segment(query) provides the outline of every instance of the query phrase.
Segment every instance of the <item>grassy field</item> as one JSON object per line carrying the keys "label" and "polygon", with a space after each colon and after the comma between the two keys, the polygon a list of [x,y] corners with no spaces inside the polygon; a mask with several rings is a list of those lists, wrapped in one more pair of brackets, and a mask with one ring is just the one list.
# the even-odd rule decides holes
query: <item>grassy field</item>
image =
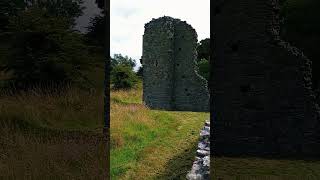
{"label": "grassy field", "polygon": [[[208,113],[179,112],[151,110],[146,108],[141,101],[142,91],[140,87],[139,89],[128,91],[111,91],[111,175],[112,179],[184,179],[187,172],[191,167],[198,138],[199,129],[203,126],[203,121],[209,117]],[[320,179],[320,161],[316,160],[309,160],[269,159],[250,157],[214,157],[212,161],[213,179],[222,180],[283,180],[308,179],[316,180]]]}
{"label": "grassy field", "polygon": [[213,165],[214,179],[225,180],[276,180],[320,180],[320,160],[300,160],[276,159],[272,159],[256,158],[252,157],[248,158],[240,157],[236,158],[232,157],[221,157],[213,159]]}
{"label": "grassy field", "polygon": [[[106,140],[101,134],[103,123],[103,96],[102,89],[90,92],[86,92],[75,88],[71,87],[47,94],[38,89],[31,90],[27,92],[13,95],[8,92],[0,92],[0,179],[105,179],[108,175],[106,170],[108,161],[106,150]],[[203,125],[204,121],[209,118],[209,113],[182,112],[151,110],[142,105],[142,91],[141,86],[129,91],[111,91],[111,98],[111,179],[184,179],[186,174],[190,169],[194,158],[200,129]],[[320,161],[314,160],[297,160],[230,157],[214,157],[213,162],[213,178],[221,180],[253,180],[257,179],[272,180],[311,179],[320,179]]]}
{"label": "grassy field", "polygon": [[111,91],[111,179],[185,179],[187,173],[191,168],[195,156],[195,152],[200,130],[204,124],[204,121],[209,118],[209,113],[180,112],[151,110],[145,107],[142,103],[142,91],[140,86],[138,89],[127,91]]}
{"label": "grassy field", "polygon": [[91,77],[101,78],[95,82],[102,87],[91,92],[87,92],[74,87],[68,87],[63,89],[59,88],[49,93],[44,93],[43,89],[34,89],[24,93],[16,94],[2,91],[0,95],[0,179],[104,179],[108,176],[107,171],[107,161],[108,163],[106,140],[102,134],[103,120],[103,93],[102,89],[103,77],[103,68],[101,68]]}

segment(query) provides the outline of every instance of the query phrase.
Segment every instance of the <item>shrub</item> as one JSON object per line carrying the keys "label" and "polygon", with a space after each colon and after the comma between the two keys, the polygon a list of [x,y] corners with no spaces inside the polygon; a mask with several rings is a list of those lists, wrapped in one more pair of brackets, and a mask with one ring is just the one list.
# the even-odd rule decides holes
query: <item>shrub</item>
{"label": "shrub", "polygon": [[111,72],[111,81],[113,85],[113,89],[128,89],[132,88],[137,84],[138,80],[136,74],[132,71],[131,67],[123,65],[117,65],[119,66],[115,66]]}

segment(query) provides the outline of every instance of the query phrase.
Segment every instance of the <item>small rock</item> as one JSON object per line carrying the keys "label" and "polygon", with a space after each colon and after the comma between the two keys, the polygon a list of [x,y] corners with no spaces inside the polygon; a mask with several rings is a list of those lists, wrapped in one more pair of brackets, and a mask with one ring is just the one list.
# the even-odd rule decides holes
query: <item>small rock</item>
{"label": "small rock", "polygon": [[198,144],[198,148],[201,149],[205,149],[207,146],[208,145],[204,142],[199,142]]}
{"label": "small rock", "polygon": [[197,155],[201,157],[202,157],[210,155],[210,151],[202,150],[197,150]]}
{"label": "small rock", "polygon": [[205,126],[210,126],[210,121],[206,121],[205,124]]}
{"label": "small rock", "polygon": [[193,163],[191,171],[187,174],[186,178],[189,180],[209,180],[210,172],[210,139],[209,141],[210,135],[210,121],[206,121],[205,125],[201,131],[200,132],[200,139],[198,145],[198,149],[196,152],[197,155],[194,162]]}
{"label": "small rock", "polygon": [[205,125],[204,130],[205,130],[209,132],[210,132],[210,127],[206,126]]}
{"label": "small rock", "polygon": [[210,132],[203,130],[201,130],[200,135],[200,136],[204,136],[209,137],[210,133]]}
{"label": "small rock", "polygon": [[210,165],[210,156],[205,156],[203,159],[203,166],[205,166],[209,167]]}

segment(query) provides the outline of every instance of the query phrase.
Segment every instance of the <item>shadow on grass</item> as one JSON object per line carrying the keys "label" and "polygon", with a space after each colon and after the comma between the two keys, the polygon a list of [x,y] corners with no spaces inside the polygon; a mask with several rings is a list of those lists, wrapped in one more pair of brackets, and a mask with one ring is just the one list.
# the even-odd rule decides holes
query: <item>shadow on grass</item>
{"label": "shadow on grass", "polygon": [[42,127],[36,124],[33,124],[22,119],[11,119],[9,120],[1,120],[0,123],[0,133],[8,133],[12,132],[12,134],[14,134],[18,133],[25,136],[30,136],[35,137],[41,142],[45,143],[54,142],[58,140],[60,141],[62,139],[66,141],[71,140],[75,142],[80,142],[84,140],[88,141],[89,142],[94,141],[94,143],[105,141],[105,136],[103,133],[103,129],[98,129],[94,131],[84,130],[67,130],[50,128],[46,127]]}
{"label": "shadow on grass", "polygon": [[191,143],[191,146],[185,149],[184,149],[182,153],[178,154],[168,161],[165,168],[165,171],[157,176],[155,179],[186,179],[187,172],[191,170],[193,162],[195,159],[198,140],[195,142]]}
{"label": "shadow on grass", "polygon": [[298,161],[315,162],[319,162],[320,164],[320,157],[315,156],[299,155],[290,155],[290,156],[274,154],[263,155],[253,154],[246,154],[234,155],[228,154],[218,155],[214,155],[214,151],[213,153],[214,157],[221,158],[238,158],[255,159],[274,160],[279,160]]}
{"label": "shadow on grass", "polygon": [[320,179],[320,159],[317,157],[290,156],[268,155],[250,155],[234,155],[216,156],[212,157],[211,166],[211,173],[213,173],[214,179],[224,180],[243,179],[250,180],[254,179],[275,180],[283,180],[308,179],[312,180]]}

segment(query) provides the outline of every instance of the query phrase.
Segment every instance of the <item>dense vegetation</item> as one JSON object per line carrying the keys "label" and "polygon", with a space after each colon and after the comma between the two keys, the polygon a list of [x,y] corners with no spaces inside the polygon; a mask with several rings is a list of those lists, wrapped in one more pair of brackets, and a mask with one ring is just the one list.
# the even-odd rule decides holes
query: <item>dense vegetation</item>
{"label": "dense vegetation", "polygon": [[210,72],[210,64],[209,66],[210,58],[210,38],[207,38],[200,41],[197,46],[197,50],[198,60],[197,58],[198,73],[208,81],[209,80]]}
{"label": "dense vegetation", "polygon": [[108,175],[106,170],[108,162],[106,138],[102,134],[104,107],[103,97],[104,67],[104,60],[103,45],[96,42],[94,29],[95,23],[91,23],[87,35],[74,30],[75,19],[82,14],[81,0],[37,1],[13,0],[1,0],[0,5],[0,111],[0,179],[105,179]]}
{"label": "dense vegetation", "polygon": [[[81,0],[73,1],[69,0],[59,1],[40,1],[34,4],[21,0],[14,1],[4,1],[1,7],[1,22],[3,25],[0,30],[0,35],[3,40],[0,44],[0,51],[1,55],[0,62],[0,70],[2,73],[1,83],[2,87],[14,87],[18,89],[23,89],[35,86],[53,84],[61,84],[59,85],[71,84],[84,87],[92,87],[87,75],[89,71],[93,69],[98,65],[103,63],[103,53],[98,51],[102,46],[93,44],[89,36],[86,36],[74,30],[75,19],[82,14],[81,4]],[[95,29],[91,26],[89,30]]]}
{"label": "dense vegetation", "polygon": [[141,75],[140,77],[135,71],[134,73],[134,67],[136,66],[136,62],[134,59],[130,58],[127,56],[123,56],[120,54],[114,54],[113,58],[110,57],[111,63],[110,69],[110,73],[112,88],[115,89],[127,89],[134,88],[141,79]]}

